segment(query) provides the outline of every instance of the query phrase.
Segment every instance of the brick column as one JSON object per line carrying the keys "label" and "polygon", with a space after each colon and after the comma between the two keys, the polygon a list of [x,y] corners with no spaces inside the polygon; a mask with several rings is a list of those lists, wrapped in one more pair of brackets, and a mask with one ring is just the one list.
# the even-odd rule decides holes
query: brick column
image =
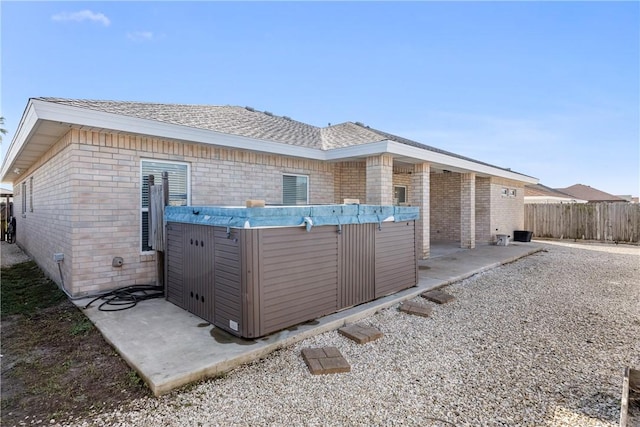
{"label": "brick column", "polygon": [[475,173],[464,173],[459,175],[461,178],[460,183],[460,244],[462,248],[475,248]]}
{"label": "brick column", "polygon": [[416,206],[420,208],[420,216],[416,224],[416,235],[418,250],[418,255],[419,259],[427,259],[430,255],[430,164],[427,163],[414,164],[414,169],[411,181],[411,187],[409,190],[409,201],[412,206]]}
{"label": "brick column", "polygon": [[383,154],[378,156],[370,157],[366,158],[366,203],[380,205],[393,205],[393,157],[389,154]]}

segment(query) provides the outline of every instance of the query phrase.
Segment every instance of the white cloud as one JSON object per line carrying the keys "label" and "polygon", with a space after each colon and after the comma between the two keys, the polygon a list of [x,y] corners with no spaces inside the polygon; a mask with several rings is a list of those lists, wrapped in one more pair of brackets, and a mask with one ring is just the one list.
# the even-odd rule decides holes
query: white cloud
{"label": "white cloud", "polygon": [[134,32],[131,32],[127,33],[127,37],[131,40],[139,42],[144,41],[149,41],[154,39],[154,35],[153,32],[147,31],[138,31]]}
{"label": "white cloud", "polygon": [[55,21],[73,21],[80,22],[88,20],[93,22],[100,23],[105,26],[109,26],[111,22],[107,16],[102,13],[97,13],[90,10],[83,10],[78,12],[62,12],[52,16],[51,19]]}

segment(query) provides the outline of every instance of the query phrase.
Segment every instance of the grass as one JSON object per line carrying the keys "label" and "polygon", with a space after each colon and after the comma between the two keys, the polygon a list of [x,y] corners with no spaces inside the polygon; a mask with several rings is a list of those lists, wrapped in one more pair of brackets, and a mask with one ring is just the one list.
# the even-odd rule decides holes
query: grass
{"label": "grass", "polygon": [[14,315],[19,314],[30,316],[43,309],[54,306],[65,300],[66,296],[57,286],[53,281],[46,277],[33,261],[29,261],[6,268],[2,268],[1,273],[0,297],[1,303],[0,308],[2,319]]}
{"label": "grass", "polygon": [[121,359],[81,310],[69,301],[64,293],[50,279],[46,278],[34,262],[30,261],[2,269],[0,291],[2,318],[2,353],[1,402],[1,425],[13,425],[40,421],[46,423],[53,418],[86,416],[101,410],[124,405],[132,399],[151,395],[139,376]]}
{"label": "grass", "polygon": [[72,326],[70,331],[71,335],[79,335],[86,336],[94,327],[92,323],[86,318],[82,318],[74,322]]}

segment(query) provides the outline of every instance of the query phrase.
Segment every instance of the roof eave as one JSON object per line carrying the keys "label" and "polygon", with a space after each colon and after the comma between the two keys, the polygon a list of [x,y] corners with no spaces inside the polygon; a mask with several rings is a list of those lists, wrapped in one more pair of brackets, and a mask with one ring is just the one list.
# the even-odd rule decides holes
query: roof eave
{"label": "roof eave", "polygon": [[[16,134],[13,139],[3,163],[0,175],[3,181],[8,179],[14,183],[20,174],[16,174],[14,170],[19,159],[28,149],[29,142],[37,131],[39,124],[50,122],[60,127],[60,133],[71,127],[95,130],[107,130],[111,132],[147,135],[152,137],[193,142],[278,155],[290,156],[323,161],[339,161],[388,153],[410,163],[427,162],[442,169],[461,172],[474,172],[482,175],[495,176],[537,185],[538,179],[526,175],[438,152],[427,150],[388,140],[327,150],[299,146],[278,142],[222,133],[216,131],[133,117],[61,104],[35,99],[30,99]],[[39,144],[40,153],[57,142],[50,138],[45,144]],[[27,170],[32,164],[21,164]]]}
{"label": "roof eave", "polygon": [[145,135],[152,137],[194,142],[280,155],[284,155],[319,160],[324,160],[324,154],[322,150],[266,140],[261,140],[242,136],[227,134],[207,129],[203,129],[110,113],[54,103],[36,99],[31,99],[20,122],[19,129],[12,141],[2,166],[0,174],[2,181],[15,182],[19,175],[14,172],[16,162],[28,147],[28,142],[33,136],[39,123],[48,122],[63,124],[68,128],[76,126],[83,129],[106,130],[112,132]]}
{"label": "roof eave", "polygon": [[33,133],[38,120],[38,117],[34,100],[30,99],[25,110],[18,126],[18,129],[14,135],[0,169],[1,182],[12,182],[20,175],[14,172],[16,159],[25,148],[26,143]]}
{"label": "roof eave", "polygon": [[521,182],[532,184],[536,184],[540,181],[534,177],[503,169],[445,154],[415,147],[389,140],[334,149],[327,151],[327,160],[331,160],[335,161],[353,158],[359,158],[386,153],[399,157],[404,158],[413,163],[426,162],[443,169],[458,172],[471,172],[483,175],[500,177]]}

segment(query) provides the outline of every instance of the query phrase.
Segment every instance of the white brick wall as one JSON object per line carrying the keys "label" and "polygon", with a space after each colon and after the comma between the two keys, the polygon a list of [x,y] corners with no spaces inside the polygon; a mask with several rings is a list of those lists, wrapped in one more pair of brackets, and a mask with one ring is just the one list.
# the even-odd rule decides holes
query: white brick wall
{"label": "white brick wall", "polygon": [[393,157],[388,154],[383,154],[378,156],[368,157],[366,161],[366,204],[389,205],[393,204]]}
{"label": "white brick wall", "polygon": [[336,172],[335,179],[335,190],[336,196],[335,203],[342,203],[345,198],[354,199],[358,199],[362,203],[366,202],[366,162],[343,162],[336,164],[335,170]]}
{"label": "white brick wall", "polygon": [[420,207],[420,216],[416,224],[416,230],[418,254],[421,259],[429,259],[430,251],[430,179],[431,175],[430,170],[430,164],[426,163],[415,164],[411,175],[400,175],[410,177],[409,184],[411,184],[408,190],[408,198],[410,205]]}
{"label": "white brick wall", "polygon": [[[491,236],[494,242],[496,234],[506,234],[513,237],[513,230],[522,230],[524,226],[524,185],[518,182],[500,178],[491,177]],[[501,193],[503,188],[512,189],[516,190],[516,197],[504,197]]]}
{"label": "white brick wall", "polygon": [[454,173],[431,173],[430,180],[430,225],[431,239],[437,241],[460,241],[460,174]]}
{"label": "white brick wall", "polygon": [[475,193],[476,215],[476,243],[487,243],[492,240],[491,229],[491,183],[489,177],[476,177],[476,189]]}
{"label": "white brick wall", "polygon": [[[69,208],[72,203],[72,191],[69,174],[71,169],[70,160],[74,147],[70,145],[70,139],[67,137],[62,139],[49,150],[35,167],[23,173],[20,180],[14,183],[14,213],[17,224],[17,242],[38,264],[48,276],[60,284],[60,273],[57,265],[53,260],[53,253],[64,253],[65,261],[61,266],[64,279],[71,278],[73,261],[73,254],[71,250],[72,218],[72,212]],[[26,213],[22,215],[22,182],[26,182]],[[49,160],[47,167],[39,167],[45,160]],[[33,193],[30,183],[33,178]],[[30,209],[33,200],[33,211]]]}
{"label": "white brick wall", "polygon": [[476,222],[475,214],[476,210],[475,201],[475,190],[476,184],[475,180],[476,176],[475,173],[465,173],[460,175],[461,182],[460,193],[460,226],[461,232],[460,237],[461,247],[470,249],[475,247],[475,236],[476,232],[475,228]]}

